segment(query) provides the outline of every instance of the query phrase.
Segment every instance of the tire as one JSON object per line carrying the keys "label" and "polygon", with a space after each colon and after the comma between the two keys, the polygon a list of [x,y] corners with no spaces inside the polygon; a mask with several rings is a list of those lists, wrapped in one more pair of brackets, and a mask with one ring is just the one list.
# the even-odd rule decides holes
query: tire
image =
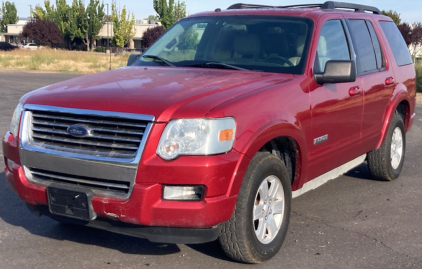
{"label": "tire", "polygon": [[[289,223],[291,207],[291,186],[289,174],[283,162],[275,156],[266,152],[258,152],[252,160],[246,173],[241,186],[234,212],[230,220],[222,224],[221,233],[219,239],[221,245],[227,255],[231,258],[238,261],[246,263],[260,263],[269,259],[275,255],[281,247],[287,233]],[[277,185],[277,191],[273,191]],[[264,191],[268,188],[268,192]]]}
{"label": "tire", "polygon": [[399,177],[401,171],[403,166],[405,156],[406,140],[403,118],[398,113],[394,114],[385,139],[380,148],[369,152],[367,160],[369,170],[371,175],[378,180],[391,181]]}

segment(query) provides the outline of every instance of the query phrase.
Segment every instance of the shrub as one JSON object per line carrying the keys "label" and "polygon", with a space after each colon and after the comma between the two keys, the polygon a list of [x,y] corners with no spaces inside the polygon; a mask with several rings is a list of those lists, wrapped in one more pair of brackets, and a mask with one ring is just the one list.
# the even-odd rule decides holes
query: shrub
{"label": "shrub", "polygon": [[147,48],[153,44],[165,31],[165,29],[161,26],[155,26],[157,27],[150,28],[145,31],[142,37],[142,45],[146,48]]}
{"label": "shrub", "polygon": [[59,29],[53,22],[45,20],[38,19],[28,22],[23,28],[22,37],[27,38],[34,39],[37,44],[50,46],[53,44],[59,44],[63,42],[63,38]]}
{"label": "shrub", "polygon": [[105,53],[106,50],[105,47],[97,46],[99,47],[97,47],[92,51],[97,52]]}
{"label": "shrub", "polygon": [[420,61],[415,65],[416,73],[416,86],[417,92],[422,93],[422,62]]}

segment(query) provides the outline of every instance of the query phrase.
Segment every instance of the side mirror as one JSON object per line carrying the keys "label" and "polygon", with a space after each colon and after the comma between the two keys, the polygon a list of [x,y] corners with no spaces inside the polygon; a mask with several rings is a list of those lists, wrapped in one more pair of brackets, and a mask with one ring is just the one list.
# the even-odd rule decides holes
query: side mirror
{"label": "side mirror", "polygon": [[142,54],[130,54],[127,62],[127,66],[132,66],[135,62]]}
{"label": "side mirror", "polygon": [[356,66],[354,61],[350,60],[346,61],[342,60],[331,60],[326,62],[324,73],[318,73],[314,74],[314,79],[317,83],[321,85],[325,83],[333,83],[354,82],[356,79]]}

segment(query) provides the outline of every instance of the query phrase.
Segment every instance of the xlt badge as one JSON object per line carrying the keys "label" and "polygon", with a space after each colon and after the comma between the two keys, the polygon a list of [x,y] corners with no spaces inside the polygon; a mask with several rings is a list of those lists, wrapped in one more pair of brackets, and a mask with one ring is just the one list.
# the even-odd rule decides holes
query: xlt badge
{"label": "xlt badge", "polygon": [[324,142],[328,140],[328,134],[325,135],[314,139],[314,145],[316,145],[320,143]]}

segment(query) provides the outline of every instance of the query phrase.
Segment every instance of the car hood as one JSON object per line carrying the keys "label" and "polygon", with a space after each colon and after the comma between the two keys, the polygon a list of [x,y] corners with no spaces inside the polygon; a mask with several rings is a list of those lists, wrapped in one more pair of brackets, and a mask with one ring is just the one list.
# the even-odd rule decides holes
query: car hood
{"label": "car hood", "polygon": [[191,68],[155,67],[126,67],[118,69],[79,77],[48,86],[37,90],[23,97],[21,101],[25,104],[33,104],[73,108],[110,111],[153,115],[156,121],[166,122],[172,118],[185,118],[204,117],[208,111],[219,104],[242,94],[284,81],[292,77],[292,75],[277,74],[247,71]]}

